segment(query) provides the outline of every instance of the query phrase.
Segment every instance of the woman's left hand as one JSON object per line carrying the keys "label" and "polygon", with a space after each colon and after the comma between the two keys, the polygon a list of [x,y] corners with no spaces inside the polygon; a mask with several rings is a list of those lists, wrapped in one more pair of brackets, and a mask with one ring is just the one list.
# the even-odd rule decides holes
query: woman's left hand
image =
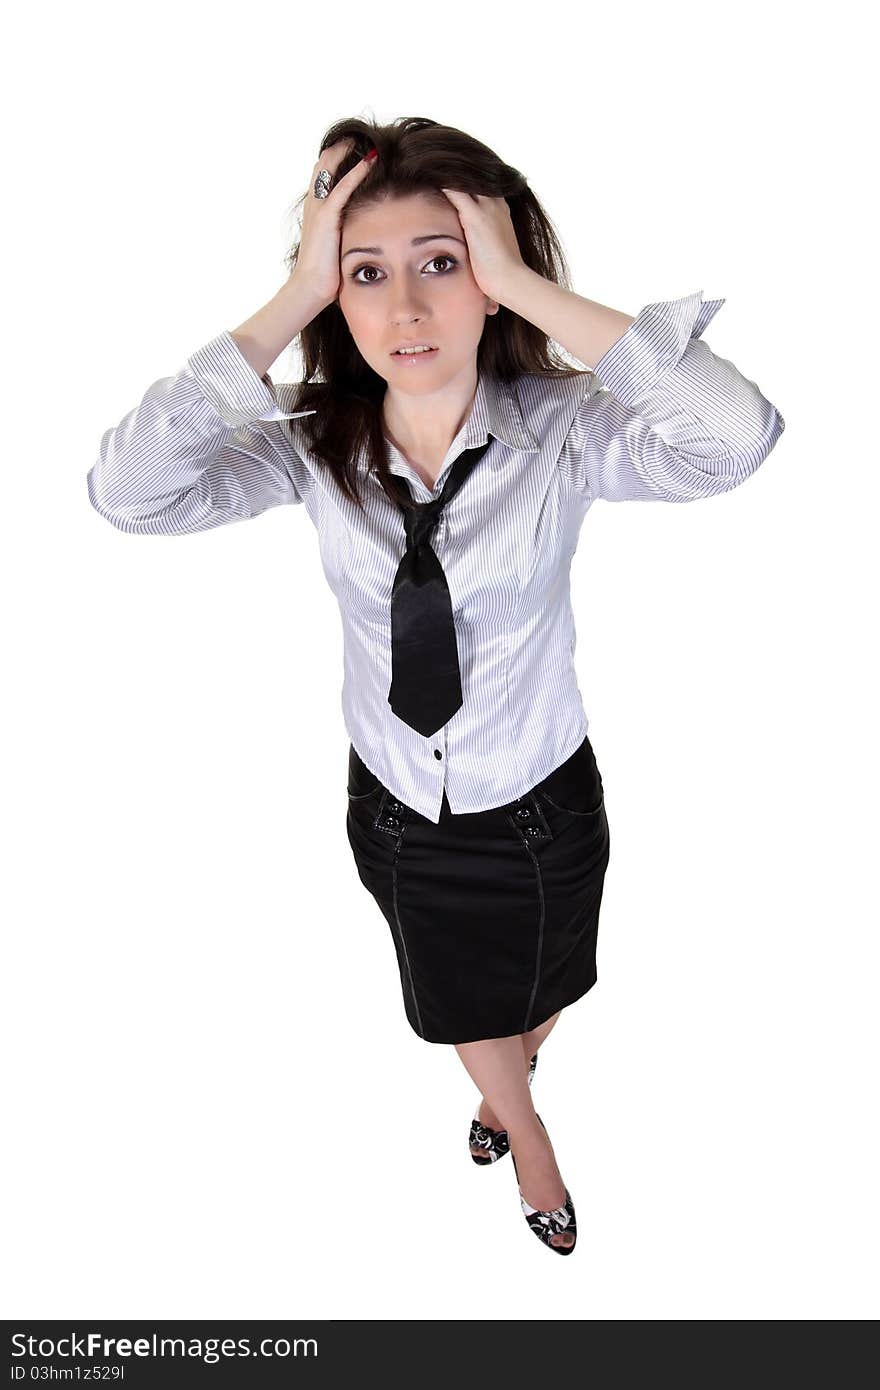
{"label": "woman's left hand", "polygon": [[467,244],[471,270],[480,289],[491,298],[503,305],[506,289],[512,279],[527,268],[521,257],[506,198],[472,194],[444,188],[442,192],[457,210]]}

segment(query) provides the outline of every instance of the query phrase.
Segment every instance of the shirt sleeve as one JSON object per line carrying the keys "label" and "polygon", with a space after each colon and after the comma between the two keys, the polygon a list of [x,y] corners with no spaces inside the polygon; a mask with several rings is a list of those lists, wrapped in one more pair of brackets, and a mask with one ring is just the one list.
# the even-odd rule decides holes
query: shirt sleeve
{"label": "shirt sleeve", "polygon": [[281,421],[314,411],[284,412],[279,406],[270,376],[259,377],[226,329],[192,354],[178,373],[155,381],[139,403],[102,437],[99,454],[87,475],[89,500],[98,513],[122,531],[138,534],[172,535],[201,531],[254,517],[272,507],[304,501],[293,477],[301,465]]}
{"label": "shirt sleeve", "polygon": [[560,470],[575,490],[610,501],[649,500],[688,502],[733,489],[759,468],[782,434],[786,423],[774,405],[728,360],[713,353],[700,336],[725,299],[704,300],[700,291],[676,300],[647,304],[585,378],[584,395],[568,431],[560,458]]}

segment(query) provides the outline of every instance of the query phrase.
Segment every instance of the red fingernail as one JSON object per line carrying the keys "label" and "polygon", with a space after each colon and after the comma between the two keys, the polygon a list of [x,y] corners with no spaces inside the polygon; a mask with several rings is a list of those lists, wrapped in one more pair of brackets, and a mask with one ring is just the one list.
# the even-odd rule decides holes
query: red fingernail
{"label": "red fingernail", "polygon": [[371,162],[378,157],[378,150],[372,147],[364,157],[366,161]]}

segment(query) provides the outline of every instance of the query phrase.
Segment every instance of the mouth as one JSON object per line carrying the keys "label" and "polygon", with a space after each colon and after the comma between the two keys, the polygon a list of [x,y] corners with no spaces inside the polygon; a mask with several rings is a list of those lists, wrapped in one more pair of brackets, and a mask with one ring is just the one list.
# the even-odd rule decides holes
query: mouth
{"label": "mouth", "polygon": [[425,345],[425,347],[420,347],[414,351],[396,350],[389,354],[395,361],[413,364],[432,358],[438,354],[439,349],[433,346]]}

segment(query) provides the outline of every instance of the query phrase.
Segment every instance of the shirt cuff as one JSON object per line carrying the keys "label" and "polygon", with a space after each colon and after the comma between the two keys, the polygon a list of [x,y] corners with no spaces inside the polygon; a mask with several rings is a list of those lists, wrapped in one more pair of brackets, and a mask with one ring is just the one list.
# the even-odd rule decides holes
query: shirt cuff
{"label": "shirt cuff", "polygon": [[231,426],[242,426],[257,420],[269,421],[295,418],[316,412],[312,410],[285,412],[278,405],[274,386],[267,372],[261,379],[252,368],[229,331],[224,330],[215,337],[192,353],[187,360],[187,365],[207,401],[223,421]]}
{"label": "shirt cuff", "polygon": [[641,309],[634,321],[595,364],[595,374],[616,399],[632,409],[647,397],[665,373],[672,369],[681,358],[690,339],[698,339],[717,311],[725,303],[725,298],[702,301],[702,290],[678,299],[648,304]]}

